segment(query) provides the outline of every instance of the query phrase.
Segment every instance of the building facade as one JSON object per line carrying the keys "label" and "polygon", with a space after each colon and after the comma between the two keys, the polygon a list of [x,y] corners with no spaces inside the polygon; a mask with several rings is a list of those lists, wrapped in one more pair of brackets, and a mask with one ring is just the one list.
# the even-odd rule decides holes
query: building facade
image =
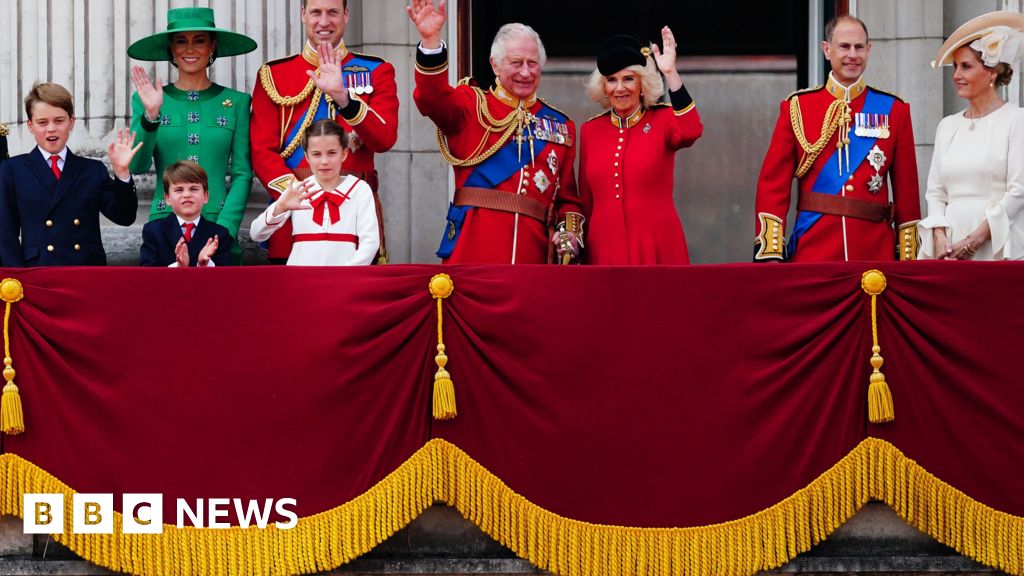
{"label": "building facade", "polygon": [[[807,48],[802,54],[716,56],[714,47],[701,46],[701,56],[681,54],[680,69],[705,123],[705,137],[677,157],[676,200],[695,263],[750,261],[753,236],[753,202],[757,175],[774,125],[778,103],[805,79],[813,84],[823,66],[818,48],[823,21],[837,10],[848,10],[867,22],[873,44],[868,74],[869,83],[899,95],[911,103],[923,189],[936,125],[943,116],[962,109],[945,71],[932,70],[929,65],[944,37],[969,18],[995,9],[1021,10],[1021,0],[808,0],[796,42]],[[211,69],[213,81],[251,93],[261,63],[299,51],[304,40],[297,0],[155,0],[147,3],[124,0],[63,0],[59,2],[0,0],[0,120],[11,128],[10,151],[17,154],[32,147],[21,100],[35,80],[64,83],[75,95],[78,123],[69,145],[80,153],[100,158],[115,129],[129,122],[132,87],[126,48],[132,41],[165,28],[167,8],[208,5],[216,10],[218,25],[246,33],[260,44],[256,52],[216,62]],[[437,152],[434,126],[417,112],[412,102],[414,48],[418,38],[405,13],[406,0],[351,0],[346,42],[351,49],[384,57],[395,65],[400,101],[399,140],[391,152],[377,156],[389,249],[395,262],[433,263],[450,191],[449,169]],[[601,110],[583,96],[582,81],[593,68],[593,58],[550,51],[540,95],[581,123]],[[490,43],[487,24],[473,18],[474,4],[481,13],[485,0],[449,0],[449,43],[463,60],[449,72],[454,82],[459,71],[487,69],[478,47]],[[129,264],[136,255],[142,218],[135,228],[109,230],[114,261]],[[681,38],[698,27],[724,30],[722,40],[727,41],[729,22],[701,21],[698,8],[694,19],[669,23]],[[250,200],[250,219],[265,207],[266,194],[257,182]],[[165,82],[174,77],[167,63],[142,63]],[[1019,105],[1022,97],[1019,77],[1007,89],[1008,100]],[[151,177],[142,179],[143,212],[153,188]],[[748,3],[736,0],[733,21],[744,19]],[[540,28],[525,10],[521,20]],[[662,4],[649,1],[648,9],[657,11]],[[564,37],[551,45],[565,46]]]}

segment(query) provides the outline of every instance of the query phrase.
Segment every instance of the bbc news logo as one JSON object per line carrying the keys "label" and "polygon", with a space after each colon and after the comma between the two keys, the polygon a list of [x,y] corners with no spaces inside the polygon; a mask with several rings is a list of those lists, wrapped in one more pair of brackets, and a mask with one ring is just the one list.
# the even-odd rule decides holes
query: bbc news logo
{"label": "bbc news logo", "polygon": [[[291,529],[297,525],[298,518],[293,509],[297,502],[293,498],[254,500],[220,498],[198,499],[193,502],[180,498],[176,502],[176,528],[191,528],[226,529],[236,526],[243,528],[253,526],[266,530],[273,514],[285,520],[272,523],[277,529]],[[74,534],[112,534],[114,530],[114,494],[73,494],[71,507],[72,529]],[[23,494],[23,533],[28,534],[63,534],[65,525],[65,511],[63,494]],[[163,496],[159,494],[123,494],[122,499],[122,534],[159,534],[163,532]],[[233,513],[236,523],[232,524],[229,520]]]}

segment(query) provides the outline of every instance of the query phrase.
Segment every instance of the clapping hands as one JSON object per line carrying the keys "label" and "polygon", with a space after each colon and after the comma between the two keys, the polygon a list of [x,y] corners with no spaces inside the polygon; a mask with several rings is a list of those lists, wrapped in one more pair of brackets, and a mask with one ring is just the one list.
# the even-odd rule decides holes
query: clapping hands
{"label": "clapping hands", "polygon": [[[197,256],[197,266],[201,267],[205,267],[209,265],[212,258],[216,253],[219,247],[219,238],[215,236],[208,239],[204,247]],[[177,266],[181,268],[187,268],[190,263],[190,259],[188,251],[188,244],[182,236],[175,247],[175,254]]]}

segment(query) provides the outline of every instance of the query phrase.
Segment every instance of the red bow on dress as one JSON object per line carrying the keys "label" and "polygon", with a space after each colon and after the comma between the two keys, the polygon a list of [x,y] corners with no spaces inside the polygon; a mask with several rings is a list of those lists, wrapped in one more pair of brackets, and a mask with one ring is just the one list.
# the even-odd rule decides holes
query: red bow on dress
{"label": "red bow on dress", "polygon": [[333,223],[337,223],[340,219],[340,206],[349,198],[348,194],[342,194],[336,191],[325,191],[317,197],[309,201],[313,209],[313,220],[320,225],[324,225],[325,208],[329,212],[330,218],[328,224]]}

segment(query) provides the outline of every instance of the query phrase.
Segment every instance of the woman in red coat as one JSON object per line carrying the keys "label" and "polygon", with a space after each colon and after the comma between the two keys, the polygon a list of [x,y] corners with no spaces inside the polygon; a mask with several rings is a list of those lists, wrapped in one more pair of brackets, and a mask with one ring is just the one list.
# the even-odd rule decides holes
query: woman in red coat
{"label": "woman in red coat", "polygon": [[[634,35],[616,35],[604,43],[597,56],[597,68],[587,82],[588,95],[609,111],[583,124],[580,135],[579,187],[588,224],[585,249],[587,262],[594,264],[625,265],[661,264],[689,264],[689,258],[683,231],[673,200],[675,152],[691,145],[701,136],[703,128],[697,111],[676,69],[676,42],[669,27],[662,30],[663,50],[654,45],[650,49],[643,47]],[[666,82],[671,105],[658,103],[665,91]],[[666,76],[664,84],[658,71]]]}

